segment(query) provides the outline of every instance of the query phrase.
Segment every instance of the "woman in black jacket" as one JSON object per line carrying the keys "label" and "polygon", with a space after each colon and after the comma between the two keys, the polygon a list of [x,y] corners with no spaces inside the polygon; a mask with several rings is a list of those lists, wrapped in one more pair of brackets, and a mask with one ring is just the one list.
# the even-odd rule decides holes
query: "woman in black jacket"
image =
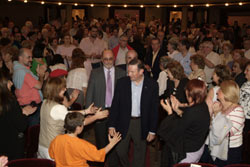
{"label": "woman in black jacket", "polygon": [[203,152],[205,140],[209,129],[210,117],[207,104],[206,104],[205,100],[207,92],[206,84],[204,82],[197,79],[193,79],[188,82],[185,89],[185,93],[187,98],[188,103],[184,104],[179,102],[175,96],[171,96],[170,101],[166,100],[161,100],[161,105],[167,112],[169,116],[163,121],[159,129],[158,133],[162,138],[166,142],[164,148],[169,148],[166,155],[171,157],[162,157],[162,159],[169,159],[169,164],[164,164],[161,166],[171,166],[175,163],[193,163],[198,162]]}
{"label": "woman in black jacket", "polygon": [[168,75],[167,86],[167,87],[164,93],[163,97],[167,99],[170,98],[171,95],[175,96],[181,103],[186,103],[187,101],[185,93],[185,87],[188,81],[189,81],[186,76],[185,76],[183,67],[182,66],[179,62],[175,61],[170,63],[167,66],[167,71],[166,71]]}
{"label": "woman in black jacket", "polygon": [[18,159],[18,158],[22,158],[24,154],[24,133],[26,129],[28,124],[27,120],[27,116],[33,113],[36,109],[36,107],[27,106],[21,109],[17,101],[15,96],[11,94],[11,86],[13,85],[8,74],[1,72],[0,73],[0,131],[1,135],[0,140],[0,155],[4,155],[8,157],[9,160]]}

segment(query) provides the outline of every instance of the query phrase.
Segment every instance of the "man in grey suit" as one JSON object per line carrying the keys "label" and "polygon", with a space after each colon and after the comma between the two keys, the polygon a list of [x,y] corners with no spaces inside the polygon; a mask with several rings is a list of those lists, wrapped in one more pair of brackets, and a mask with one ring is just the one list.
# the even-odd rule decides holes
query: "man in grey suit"
{"label": "man in grey suit", "polygon": [[[104,50],[103,52],[102,59],[103,67],[100,67],[96,69],[93,69],[90,76],[87,90],[86,101],[86,107],[87,107],[93,103],[97,107],[102,107],[102,109],[109,109],[111,106],[113,96],[115,88],[116,81],[121,78],[125,76],[126,76],[126,72],[120,68],[114,67],[114,56],[112,50]],[[99,149],[105,147],[108,143],[108,134],[107,121],[106,119],[101,121],[97,121],[95,124],[95,132],[97,148]],[[113,160],[108,160],[109,166],[109,167],[114,165],[109,163]]]}

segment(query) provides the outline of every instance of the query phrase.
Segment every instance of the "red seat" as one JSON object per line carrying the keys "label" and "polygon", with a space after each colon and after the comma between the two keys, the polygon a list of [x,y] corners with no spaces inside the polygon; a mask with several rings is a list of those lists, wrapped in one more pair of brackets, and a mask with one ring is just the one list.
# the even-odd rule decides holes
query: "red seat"
{"label": "red seat", "polygon": [[19,159],[10,161],[7,165],[9,167],[55,167],[55,162],[47,159],[44,159],[28,158],[26,159]]}
{"label": "red seat", "polygon": [[190,164],[194,164],[201,165],[203,167],[216,167],[216,165],[204,163],[182,163],[178,164],[175,164],[174,167],[189,167],[192,165]]}
{"label": "red seat", "polygon": [[28,128],[28,130],[26,140],[26,148],[25,150],[26,154],[26,158],[35,158],[37,157],[38,145],[39,139],[40,125],[35,125]]}
{"label": "red seat", "polygon": [[231,165],[227,165],[224,167],[250,167],[250,164],[232,164]]}

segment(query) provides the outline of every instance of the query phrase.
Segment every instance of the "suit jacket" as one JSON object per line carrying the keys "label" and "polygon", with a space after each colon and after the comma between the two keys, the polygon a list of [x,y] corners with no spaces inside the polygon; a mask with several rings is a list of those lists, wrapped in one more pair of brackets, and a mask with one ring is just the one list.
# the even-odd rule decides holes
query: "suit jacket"
{"label": "suit jacket", "polygon": [[[109,116],[108,127],[113,127],[122,134],[123,138],[126,136],[129,126],[131,118],[132,106],[132,102],[131,81],[128,76],[122,78],[117,81],[115,92]],[[158,95],[158,86],[157,82],[152,79],[145,76],[144,78],[140,104],[141,110],[141,133],[142,139],[146,139],[149,132],[156,132],[157,125],[158,119],[158,106],[159,102]]]}
{"label": "suit jacket", "polygon": [[[89,80],[87,89],[86,98],[86,107],[87,107],[93,103],[94,103],[95,106],[105,108],[106,89],[106,82],[105,78],[104,69],[103,67],[98,67],[100,68],[94,69],[92,71]],[[119,68],[115,67],[115,85],[119,78],[126,76],[126,71],[123,70]]]}
{"label": "suit jacket", "polygon": [[151,48],[150,51],[147,53],[145,61],[145,64],[150,66],[151,67],[151,71],[153,75],[153,77],[156,81],[158,79],[159,75],[159,74],[161,71],[159,61],[160,61],[160,57],[165,56],[163,55],[167,55],[166,54],[163,49],[160,49],[155,59],[154,64],[152,64],[153,55],[152,50]]}
{"label": "suit jacket", "polygon": [[125,71],[127,71],[127,64],[120,64],[115,67],[117,67],[123,69]]}

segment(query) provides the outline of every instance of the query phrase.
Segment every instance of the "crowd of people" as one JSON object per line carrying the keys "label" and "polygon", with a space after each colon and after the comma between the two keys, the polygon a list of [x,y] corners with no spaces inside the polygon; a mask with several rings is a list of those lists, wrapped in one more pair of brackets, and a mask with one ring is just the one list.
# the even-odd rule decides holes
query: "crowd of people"
{"label": "crowd of people", "polygon": [[[72,28],[69,23],[61,24],[57,21],[45,24],[41,27],[34,26],[31,21],[26,21],[23,27],[18,27],[11,19],[1,25],[0,42],[0,131],[3,135],[0,139],[0,164],[5,167],[7,155],[9,161],[25,157],[25,135],[27,128],[36,125],[40,125],[39,143],[37,157],[54,160],[57,166],[88,166],[87,161],[98,161],[100,166],[144,167],[146,154],[147,143],[151,142],[157,137],[162,144],[161,167],[171,166],[177,163],[192,163],[203,162],[223,166],[230,164],[241,163],[243,148],[243,133],[250,131],[250,28],[245,25],[241,28],[236,21],[233,26],[220,26],[213,24],[197,25],[190,23],[187,29],[183,30],[179,21],[165,25],[158,19],[152,20],[147,24],[143,22],[138,23],[134,18],[121,18],[119,19],[109,19],[73,20]],[[81,134],[84,126],[94,123],[96,146],[83,139]],[[130,163],[128,155],[132,139],[134,154]]]}

